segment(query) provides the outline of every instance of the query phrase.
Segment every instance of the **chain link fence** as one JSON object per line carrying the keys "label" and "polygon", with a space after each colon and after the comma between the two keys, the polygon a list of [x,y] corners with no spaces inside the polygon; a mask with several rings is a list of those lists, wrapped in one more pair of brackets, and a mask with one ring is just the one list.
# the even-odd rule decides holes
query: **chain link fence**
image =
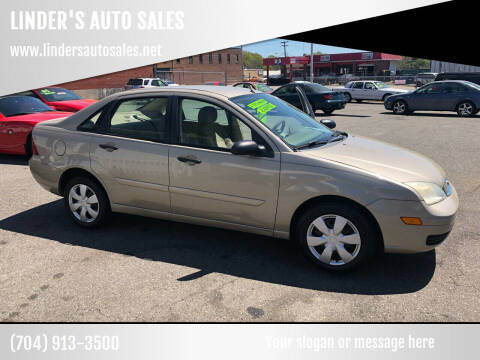
{"label": "chain link fence", "polygon": [[158,70],[155,72],[155,76],[163,80],[172,81],[177,84],[182,85],[201,85],[207,83],[215,82],[219,82],[225,84],[231,84],[235,82],[241,81],[241,79],[228,78],[226,72],[201,72],[197,71],[175,70],[171,70],[167,71],[163,70]]}

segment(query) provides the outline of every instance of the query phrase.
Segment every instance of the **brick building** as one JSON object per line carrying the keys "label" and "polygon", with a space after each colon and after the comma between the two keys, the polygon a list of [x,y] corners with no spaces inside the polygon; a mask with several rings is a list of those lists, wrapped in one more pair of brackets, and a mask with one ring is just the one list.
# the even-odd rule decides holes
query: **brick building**
{"label": "brick building", "polygon": [[154,69],[154,73],[160,78],[173,81],[179,84],[202,84],[206,82],[219,81],[229,85],[243,80],[243,64],[242,51],[240,47],[236,47],[187,57],[170,61],[155,64]]}
{"label": "brick building", "polygon": [[221,81],[229,84],[243,80],[243,65],[242,50],[239,48],[231,48],[155,64],[97,76],[60,84],[56,85],[72,90],[92,90],[119,89],[124,87],[126,83],[130,78],[141,77],[160,77],[168,80],[172,80],[180,84],[202,84],[208,81]]}

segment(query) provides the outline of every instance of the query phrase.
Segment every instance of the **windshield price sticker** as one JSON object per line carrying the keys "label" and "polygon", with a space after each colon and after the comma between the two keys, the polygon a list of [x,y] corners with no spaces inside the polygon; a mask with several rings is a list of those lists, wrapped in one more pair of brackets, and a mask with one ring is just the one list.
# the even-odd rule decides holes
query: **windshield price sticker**
{"label": "windshield price sticker", "polygon": [[39,91],[43,94],[46,95],[48,95],[55,94],[55,92],[48,89],[43,89]]}
{"label": "windshield price sticker", "polygon": [[251,108],[257,110],[257,118],[264,123],[266,122],[266,114],[277,106],[271,103],[270,103],[264,99],[259,99],[247,105]]}

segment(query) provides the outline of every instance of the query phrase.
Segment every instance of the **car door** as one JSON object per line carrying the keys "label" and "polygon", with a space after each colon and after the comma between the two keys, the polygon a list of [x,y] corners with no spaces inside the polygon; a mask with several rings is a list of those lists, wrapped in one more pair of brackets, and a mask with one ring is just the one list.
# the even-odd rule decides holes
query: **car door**
{"label": "car door", "polygon": [[91,167],[94,172],[105,184],[112,204],[169,212],[170,208],[168,165],[168,154],[170,106],[168,96],[136,96],[119,100],[83,124],[87,131],[91,131],[90,151]]}
{"label": "car door", "polygon": [[351,93],[353,99],[364,99],[363,89],[364,83],[360,81],[359,81],[352,83],[351,89],[350,93]]}
{"label": "car door", "polygon": [[367,81],[369,82],[365,82],[363,92],[364,99],[373,100],[377,100],[381,99],[381,96],[379,96],[379,92],[376,86],[373,82]]}
{"label": "car door", "polygon": [[[274,223],[278,194],[280,163],[280,155],[274,151],[274,145],[251,124],[246,121],[240,113],[233,109],[229,109],[223,102],[206,97],[189,95],[177,99],[175,144],[171,145],[169,156],[170,187],[172,212],[183,215],[270,230],[274,228]],[[268,156],[257,156],[233,155],[229,150],[235,142],[241,140],[253,140],[267,148]]]}
{"label": "car door", "polygon": [[441,110],[443,105],[442,106],[441,102],[443,95],[443,83],[434,82],[429,84],[422,87],[413,93],[409,100],[409,107],[413,110]]}
{"label": "car door", "polygon": [[468,97],[468,91],[467,87],[463,85],[458,83],[451,82],[449,83],[445,83],[442,90],[441,106],[441,110],[455,111],[458,104],[463,100]]}

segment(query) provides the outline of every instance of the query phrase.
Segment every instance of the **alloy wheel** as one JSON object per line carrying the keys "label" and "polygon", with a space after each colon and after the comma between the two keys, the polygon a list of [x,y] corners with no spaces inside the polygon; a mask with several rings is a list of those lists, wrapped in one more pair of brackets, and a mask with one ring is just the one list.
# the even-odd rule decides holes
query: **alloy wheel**
{"label": "alloy wheel", "polygon": [[89,223],[94,221],[98,217],[99,213],[99,202],[97,196],[93,190],[89,186],[82,184],[76,184],[70,189],[68,198],[69,206],[72,213],[78,220],[85,223]]}
{"label": "alloy wheel", "polygon": [[468,116],[472,115],[473,111],[473,107],[471,103],[465,102],[466,103],[461,103],[458,108],[458,112],[459,112],[461,116]]}
{"label": "alloy wheel", "polygon": [[327,214],[316,218],[309,226],[307,232],[307,241],[308,247],[313,256],[323,263],[328,265],[339,266],[344,265],[354,260],[360,251],[361,243],[361,239],[359,231],[351,221],[341,216],[333,214]]}
{"label": "alloy wheel", "polygon": [[401,101],[398,101],[394,103],[393,107],[393,111],[398,114],[403,114],[405,112],[406,108],[406,107],[405,103]]}

